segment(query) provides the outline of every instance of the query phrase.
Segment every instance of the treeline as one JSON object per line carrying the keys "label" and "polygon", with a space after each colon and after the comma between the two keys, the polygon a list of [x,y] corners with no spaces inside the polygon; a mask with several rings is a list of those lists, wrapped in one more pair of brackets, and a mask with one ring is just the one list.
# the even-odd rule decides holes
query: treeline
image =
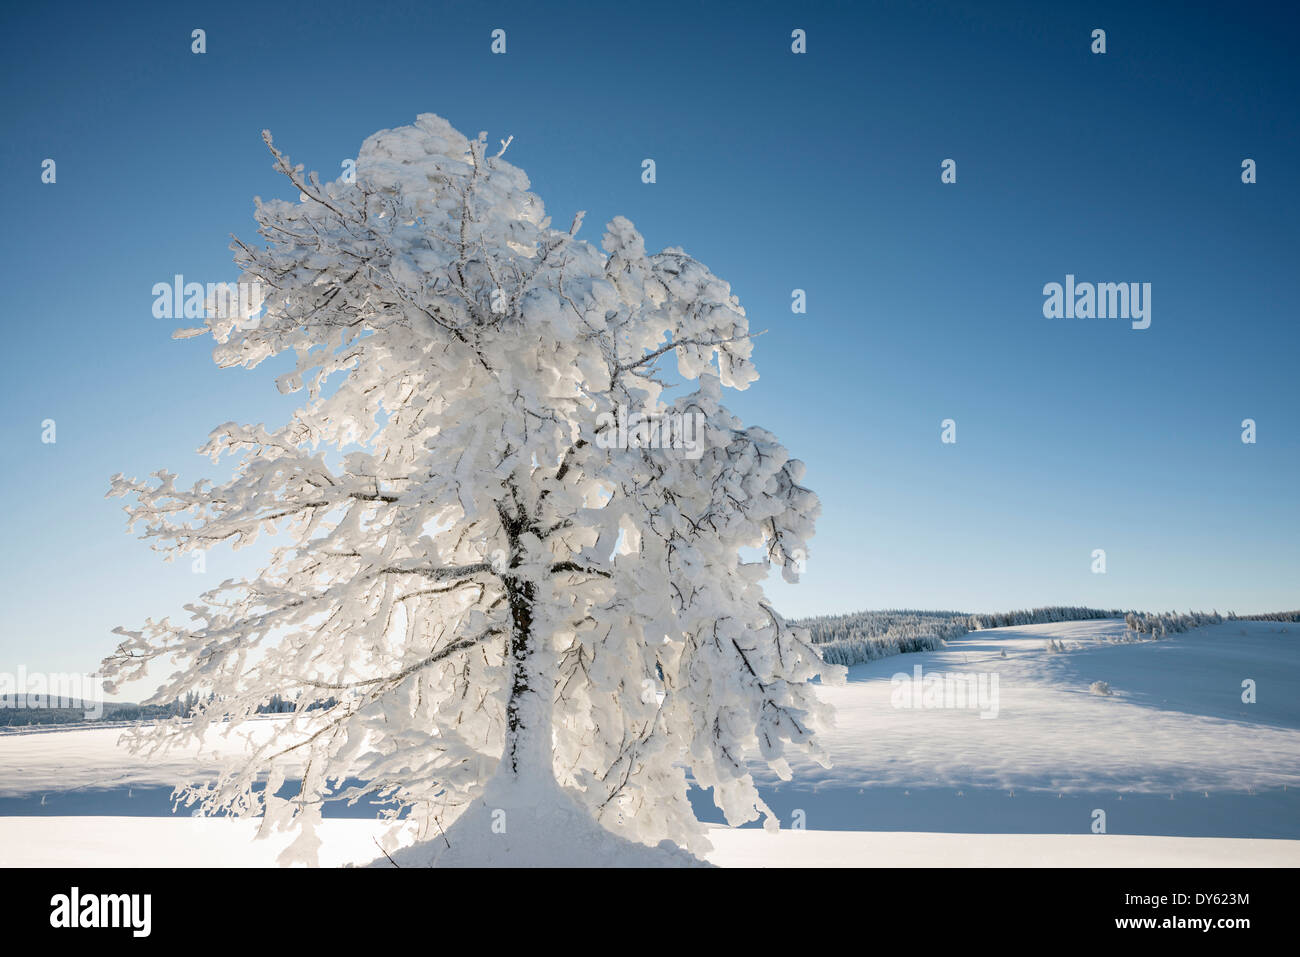
{"label": "treeline", "polygon": [[969,616],[971,630],[979,630],[1012,626],[1070,621],[1118,618],[1125,617],[1125,610],[1114,609],[1106,610],[1074,606],[1050,606],[1033,609],[991,614],[974,614]]}
{"label": "treeline", "polygon": [[[125,721],[156,720],[189,715],[194,703],[180,700],[164,705],[144,705],[133,703],[104,702],[97,706],[92,702],[42,695],[0,696],[0,727],[16,727],[73,724],[101,721]],[[88,717],[87,712],[101,711],[98,717]]]}
{"label": "treeline", "polygon": [[1239,616],[1234,613],[1229,613],[1226,620],[1286,622],[1300,622],[1300,611],[1281,612]]}
{"label": "treeline", "polygon": [[946,641],[968,633],[970,629],[970,616],[964,613],[909,610],[887,610],[812,617],[792,623],[809,631],[811,639],[826,662],[849,666],[894,655],[942,648]]}
{"label": "treeline", "polygon": [[974,631],[991,628],[1079,620],[1121,618],[1126,614],[1123,610],[1107,610],[1076,606],[1050,606],[1039,608],[989,614],[975,614],[951,611],[887,610],[811,617],[793,623],[809,631],[812,641],[827,662],[848,666],[894,655],[942,648],[946,642]]}
{"label": "treeline", "polygon": [[827,662],[848,666],[898,654],[940,649],[948,641],[977,630],[1078,620],[1123,619],[1133,636],[1149,635],[1154,638],[1233,620],[1300,622],[1300,611],[1238,616],[1230,612],[1226,617],[1216,612],[1175,612],[1153,613],[1074,606],[1048,606],[1031,609],[989,614],[971,614],[962,612],[906,610],[867,611],[846,614],[817,616],[791,622],[809,632],[811,640]]}
{"label": "treeline", "polygon": [[808,630],[814,643],[850,640],[871,640],[879,638],[922,638],[932,636],[955,637],[968,631],[967,622],[970,616],[964,613],[948,611],[886,610],[811,617],[797,622],[798,626]]}
{"label": "treeline", "polygon": [[[86,713],[97,710],[95,704],[76,700],[34,695],[20,695],[0,696],[0,727],[17,727],[95,723],[99,721],[128,722],[161,720],[192,717],[199,708],[213,701],[212,696],[202,697],[192,692],[167,704],[147,704],[103,702],[100,717],[88,717]],[[275,694],[255,710],[260,714],[290,713],[300,708],[299,701],[290,696]],[[302,710],[308,711],[331,707],[337,703],[335,698],[323,700],[312,700],[301,704]]]}
{"label": "treeline", "polygon": [[78,708],[50,707],[38,708],[24,704],[12,705],[4,701],[0,701],[0,727],[19,727],[37,725],[78,723],[87,720],[83,709]]}
{"label": "treeline", "polygon": [[1155,638],[1162,637],[1171,633],[1180,633],[1202,625],[1221,624],[1225,619],[1217,612],[1208,613],[1190,612],[1186,614],[1171,612],[1150,614],[1146,613],[1129,612],[1124,617],[1125,623],[1129,630],[1141,634],[1147,634]]}
{"label": "treeline", "polygon": [[297,698],[276,694],[256,709],[257,713],[263,714],[291,713],[299,710],[308,711],[334,707],[338,703],[336,698],[332,697],[325,699],[314,699],[304,702]]}
{"label": "treeline", "polygon": [[946,640],[968,633],[968,616],[957,612],[905,610],[887,610],[810,618],[794,623],[810,632],[811,639],[827,662],[847,666],[894,655],[942,648]]}

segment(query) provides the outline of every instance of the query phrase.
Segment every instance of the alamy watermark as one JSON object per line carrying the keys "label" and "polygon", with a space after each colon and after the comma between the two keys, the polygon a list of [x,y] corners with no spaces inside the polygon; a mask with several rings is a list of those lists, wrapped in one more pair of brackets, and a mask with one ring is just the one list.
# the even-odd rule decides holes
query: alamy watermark
{"label": "alamy watermark", "polygon": [[920,664],[914,666],[912,674],[897,672],[891,678],[891,704],[894,708],[911,710],[950,709],[977,710],[981,719],[997,717],[999,712],[999,678],[997,673],[975,672],[952,672],[932,671],[924,674]]}
{"label": "alamy watermark", "polygon": [[87,720],[96,720],[104,715],[104,689],[102,676],[62,673],[28,672],[25,666],[19,666],[16,673],[0,672],[0,708],[57,709],[61,708],[82,709]]}
{"label": "alamy watermark", "polygon": [[152,310],[155,318],[170,319],[199,319],[207,317],[227,319],[247,319],[255,317],[265,301],[265,288],[262,282],[186,282],[182,274],[176,274],[171,282],[159,282],[152,285],[151,293],[154,297]]}
{"label": "alamy watermark", "polygon": [[57,929],[70,928],[114,928],[129,929],[135,938],[149,937],[151,930],[152,896],[148,893],[105,893],[97,894],[83,892],[78,886],[72,886],[68,894],[57,894],[50,898],[51,911],[49,920],[50,926]]}
{"label": "alamy watermark", "polygon": [[1065,283],[1049,282],[1043,286],[1043,315],[1047,318],[1112,318],[1131,321],[1131,328],[1139,330],[1147,329],[1151,323],[1151,283],[1076,282],[1074,274],[1066,274]]}
{"label": "alamy watermark", "polygon": [[688,459],[697,460],[703,455],[705,444],[705,415],[701,412],[662,411],[649,413],[630,411],[626,405],[620,404],[617,414],[610,412],[601,413],[597,418],[596,445],[603,449],[645,448],[682,450]]}

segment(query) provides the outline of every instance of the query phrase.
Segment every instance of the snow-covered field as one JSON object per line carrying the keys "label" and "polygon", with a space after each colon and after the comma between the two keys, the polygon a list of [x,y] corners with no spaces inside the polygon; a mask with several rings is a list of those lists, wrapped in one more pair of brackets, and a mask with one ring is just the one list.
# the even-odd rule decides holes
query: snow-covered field
{"label": "snow-covered field", "polygon": [[[826,739],[835,766],[795,765],[795,780],[784,784],[765,772],[762,791],[786,828],[801,823],[807,830],[713,829],[714,864],[748,866],[1145,865],[1300,866],[1300,626],[1263,622],[1228,622],[1155,642],[1123,643],[1123,622],[1091,621],[996,629],[968,635],[940,651],[892,657],[852,668],[846,685],[820,690],[837,709],[837,723]],[[199,778],[212,759],[192,752],[146,764],[116,748],[117,729],[0,735],[0,865],[270,865],[287,837],[253,842],[254,823],[170,815],[169,786],[183,776]],[[982,676],[984,697],[968,708],[899,708],[893,675],[920,673]],[[321,864],[364,862],[378,856],[374,840],[383,829],[354,808],[350,817],[326,820]],[[698,795],[697,811],[720,821],[706,795]],[[1243,682],[1254,681],[1256,702],[1242,703]],[[1090,693],[1093,682],[1107,682],[1113,694]],[[1063,642],[1064,652],[1049,651],[1048,641]],[[1093,833],[1103,811],[1106,834]]]}
{"label": "snow-covered field", "polygon": [[[709,835],[715,849],[707,859],[718,866],[761,867],[945,867],[984,866],[1173,867],[1296,866],[1298,850],[1294,841],[1104,835],[1018,835],[792,830],[769,835],[761,830],[713,827]],[[28,866],[271,867],[291,838],[285,834],[254,841],[257,823],[245,820],[135,817],[0,817],[0,867]],[[332,819],[322,823],[321,866],[364,865],[380,855],[376,842],[386,829],[372,820]]]}

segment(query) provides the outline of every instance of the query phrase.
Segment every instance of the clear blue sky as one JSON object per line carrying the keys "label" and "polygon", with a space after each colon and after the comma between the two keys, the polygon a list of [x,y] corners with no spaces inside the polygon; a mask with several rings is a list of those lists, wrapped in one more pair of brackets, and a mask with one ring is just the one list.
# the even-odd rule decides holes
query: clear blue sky
{"label": "clear blue sky", "polygon": [[[617,213],[634,220],[652,249],[681,244],[732,284],[758,330],[759,383],[731,403],[749,421],[769,427],[804,461],[825,508],[804,583],[772,591],[789,615],[894,606],[994,611],[1050,603],[1249,612],[1300,607],[1300,390],[1296,378],[1299,124],[1294,12],[1275,6],[996,3],[720,4],[353,3],[26,5],[4,13],[3,261],[6,293],[0,498],[6,505],[0,669],[90,670],[113,645],[110,627],[179,611],[184,600],[250,565],[243,555],[211,554],[205,578],[168,565],[125,531],[120,501],[103,499],[110,474],[176,469],[186,481],[211,472],[193,450],[225,420],[280,422],[289,408],[266,369],[217,371],[208,339],[170,340],[175,322],[152,318],[151,286],[178,273],[199,281],[233,280],[228,234],[255,239],[251,197],[289,196],[258,137],[264,127],[295,160],[332,178],[369,133],[436,111],[466,133],[515,138],[507,157],[526,170],[557,223],[586,208],[589,240]],[[1152,283],[1152,325],[1044,318],[1042,287],[1069,272],[1083,280]],[[808,290],[808,315],[790,313],[793,288]],[[507,30],[507,55],[491,55],[489,32]],[[941,419],[957,420],[957,444],[940,444]],[[958,161],[958,183],[940,184],[942,159]],[[807,30],[807,55],[789,52],[793,28]],[[1258,444],[1239,441],[1244,417],[1258,421]],[[1088,51],[1094,27],[1107,30],[1107,54]],[[1244,157],[1258,162],[1258,184],[1240,183]],[[207,30],[207,54],[189,52],[194,27]],[[1107,550],[1107,574],[1090,573],[1092,549]],[[40,183],[44,158],[57,160],[57,184]],[[640,182],[645,157],[657,160],[657,184]],[[40,443],[45,418],[57,420],[57,444]]]}

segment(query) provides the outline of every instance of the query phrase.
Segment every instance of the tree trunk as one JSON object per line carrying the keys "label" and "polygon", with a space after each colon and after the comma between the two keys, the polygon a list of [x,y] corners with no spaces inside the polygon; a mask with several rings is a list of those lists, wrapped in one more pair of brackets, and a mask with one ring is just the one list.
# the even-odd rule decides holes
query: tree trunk
{"label": "tree trunk", "polygon": [[553,715],[553,690],[550,686],[541,642],[533,632],[533,603],[536,590],[532,583],[507,580],[507,593],[512,616],[510,647],[512,674],[510,695],[507,707],[507,730],[500,774],[509,774],[517,783],[530,782],[554,786],[552,729]]}

